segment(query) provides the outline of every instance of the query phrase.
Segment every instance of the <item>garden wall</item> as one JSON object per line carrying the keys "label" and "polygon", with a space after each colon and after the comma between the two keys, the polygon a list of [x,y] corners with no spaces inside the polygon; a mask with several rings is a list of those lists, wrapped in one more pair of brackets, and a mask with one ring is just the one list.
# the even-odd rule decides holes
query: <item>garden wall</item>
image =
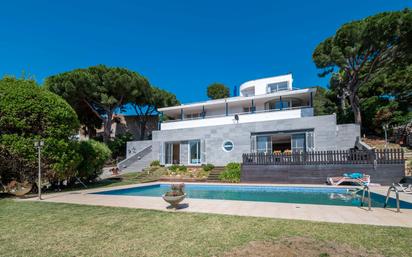
{"label": "garden wall", "polygon": [[344,173],[358,172],[367,174],[371,176],[371,183],[378,183],[384,185],[389,185],[394,182],[399,182],[400,179],[405,176],[405,164],[379,164],[374,167],[374,165],[368,164],[335,164],[333,165],[242,165],[241,182],[266,183],[279,183],[302,184],[322,184],[326,182],[327,177],[334,176],[340,176]]}

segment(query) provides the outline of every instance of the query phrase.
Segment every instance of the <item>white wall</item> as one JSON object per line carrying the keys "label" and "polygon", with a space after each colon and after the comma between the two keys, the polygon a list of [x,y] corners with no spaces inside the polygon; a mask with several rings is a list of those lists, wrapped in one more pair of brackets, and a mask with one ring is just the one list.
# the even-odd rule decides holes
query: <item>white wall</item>
{"label": "white wall", "polygon": [[254,88],[255,92],[255,95],[262,95],[267,93],[267,85],[273,83],[283,82],[287,81],[288,83],[289,90],[292,90],[292,85],[293,79],[291,74],[286,74],[288,75],[285,75],[273,77],[255,80],[244,82],[240,87],[240,96],[244,96],[243,91],[244,90],[248,92]]}
{"label": "white wall", "polygon": [[[267,121],[298,118],[313,116],[313,108],[302,108],[304,109],[288,110],[269,112],[246,114],[239,115],[239,123],[245,123]],[[161,130],[167,130],[187,128],[192,128],[210,126],[225,125],[237,123],[236,122],[233,115],[229,116],[210,118],[191,120],[187,120],[161,123]]]}

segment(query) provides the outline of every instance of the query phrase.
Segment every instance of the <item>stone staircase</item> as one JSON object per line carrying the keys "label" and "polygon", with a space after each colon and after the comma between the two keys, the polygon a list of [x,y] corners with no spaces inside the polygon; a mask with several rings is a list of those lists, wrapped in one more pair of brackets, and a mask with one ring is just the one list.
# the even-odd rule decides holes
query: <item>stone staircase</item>
{"label": "stone staircase", "polygon": [[404,148],[405,167],[406,175],[408,176],[412,176],[412,158],[412,151],[406,148]]}
{"label": "stone staircase", "polygon": [[210,171],[209,175],[207,179],[207,182],[221,182],[220,178],[219,180],[219,175],[223,172],[225,167],[214,167],[214,169]]}
{"label": "stone staircase", "polygon": [[117,166],[121,171],[125,173],[130,172],[140,172],[145,168],[149,166],[152,160],[152,146],[150,145],[139,152],[117,164]]}

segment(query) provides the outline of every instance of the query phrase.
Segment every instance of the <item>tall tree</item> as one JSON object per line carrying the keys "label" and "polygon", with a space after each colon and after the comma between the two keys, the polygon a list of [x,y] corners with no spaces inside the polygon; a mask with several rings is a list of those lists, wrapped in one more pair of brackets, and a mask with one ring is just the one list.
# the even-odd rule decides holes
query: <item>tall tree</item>
{"label": "tall tree", "polygon": [[226,98],[230,96],[230,91],[228,87],[221,83],[214,83],[210,85],[209,85],[207,89],[207,96],[211,99],[219,99]]}
{"label": "tall tree", "polygon": [[151,87],[148,94],[147,94],[144,102],[132,101],[131,104],[137,115],[138,115],[138,119],[140,127],[140,140],[145,139],[146,128],[149,118],[158,113],[157,109],[170,106],[174,106],[180,104],[175,95],[169,92],[156,87]]}
{"label": "tall tree", "polygon": [[407,41],[410,36],[410,32],[412,27],[411,20],[412,12],[408,9],[403,11],[393,12],[386,12],[357,21],[351,22],[342,26],[333,37],[328,38],[317,46],[313,54],[313,59],[317,67],[322,70],[320,77],[332,73],[331,81],[343,104],[345,99],[349,99],[355,122],[361,124],[362,122],[359,93],[366,85],[380,76],[379,71],[381,71],[390,64],[398,62],[396,56],[406,51]]}
{"label": "tall tree", "polygon": [[335,97],[331,91],[325,88],[317,86],[316,89],[316,94],[313,101],[314,111],[315,115],[325,115],[329,114],[336,113],[337,107],[335,101],[334,101],[336,97]]}
{"label": "tall tree", "polygon": [[104,65],[99,65],[83,69],[79,69],[52,76],[46,79],[45,86],[51,91],[65,98],[74,108],[79,114],[80,119],[83,124],[90,126],[96,126],[97,122],[94,118],[90,119],[90,113],[103,121],[103,129],[104,127],[103,139],[105,143],[109,142],[113,118],[115,110],[121,108],[127,103],[133,101],[137,103],[143,103],[146,95],[150,88],[149,82],[143,77],[137,73],[123,68],[112,67],[108,67]]}

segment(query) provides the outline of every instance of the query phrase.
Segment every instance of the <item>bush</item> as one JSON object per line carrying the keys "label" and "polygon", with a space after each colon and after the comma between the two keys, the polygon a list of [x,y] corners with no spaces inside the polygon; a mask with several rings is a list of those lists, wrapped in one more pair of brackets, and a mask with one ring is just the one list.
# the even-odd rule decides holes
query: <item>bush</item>
{"label": "bush", "polygon": [[160,161],[158,160],[153,160],[150,164],[150,166],[160,166]]}
{"label": "bush", "polygon": [[173,172],[176,172],[179,168],[179,166],[175,164],[174,164],[170,166],[169,169],[170,170]]}
{"label": "bush", "polygon": [[[60,97],[44,89],[31,80],[8,78],[2,78],[0,82],[0,145],[7,150],[8,154],[13,157],[14,161],[18,161],[17,166],[25,165],[23,166],[37,167],[37,152],[33,145],[34,139],[39,139],[44,140],[45,144],[42,153],[42,169],[45,175],[51,180],[56,179],[69,178],[75,174],[77,166],[81,160],[81,158],[77,151],[77,143],[68,139],[78,133],[79,123],[77,116],[73,109]],[[32,177],[34,174],[26,174],[27,169],[21,170],[17,170],[12,166],[6,170],[3,168],[3,172],[14,172],[18,171],[20,177]],[[37,169],[31,169],[30,173],[35,173]]]}
{"label": "bush", "polygon": [[174,164],[170,166],[169,169],[171,171],[177,173],[183,173],[187,172],[187,167],[184,165],[179,166],[179,165]]}
{"label": "bush", "polygon": [[82,161],[80,163],[78,167],[78,176],[89,181],[94,179],[98,177],[102,172],[103,167],[105,163],[111,156],[111,152],[109,148],[103,143],[93,140],[89,140],[85,141],[81,141],[79,147],[79,152],[82,157]]}
{"label": "bush", "polygon": [[123,157],[126,155],[127,147],[127,142],[133,140],[133,135],[130,133],[123,133],[125,134],[118,135],[112,140],[108,142],[108,146],[112,153],[112,158],[115,159],[119,157]]}
{"label": "bush", "polygon": [[224,171],[219,175],[219,179],[225,182],[231,182],[236,183],[240,182],[241,171],[241,167],[240,163],[236,163],[232,162],[227,164]]}
{"label": "bush", "polygon": [[203,170],[207,172],[213,170],[215,166],[212,164],[208,164],[204,165],[204,163],[202,166]]}
{"label": "bush", "polygon": [[179,165],[179,171],[186,172],[187,171],[187,167],[185,165],[181,165],[180,167]]}

